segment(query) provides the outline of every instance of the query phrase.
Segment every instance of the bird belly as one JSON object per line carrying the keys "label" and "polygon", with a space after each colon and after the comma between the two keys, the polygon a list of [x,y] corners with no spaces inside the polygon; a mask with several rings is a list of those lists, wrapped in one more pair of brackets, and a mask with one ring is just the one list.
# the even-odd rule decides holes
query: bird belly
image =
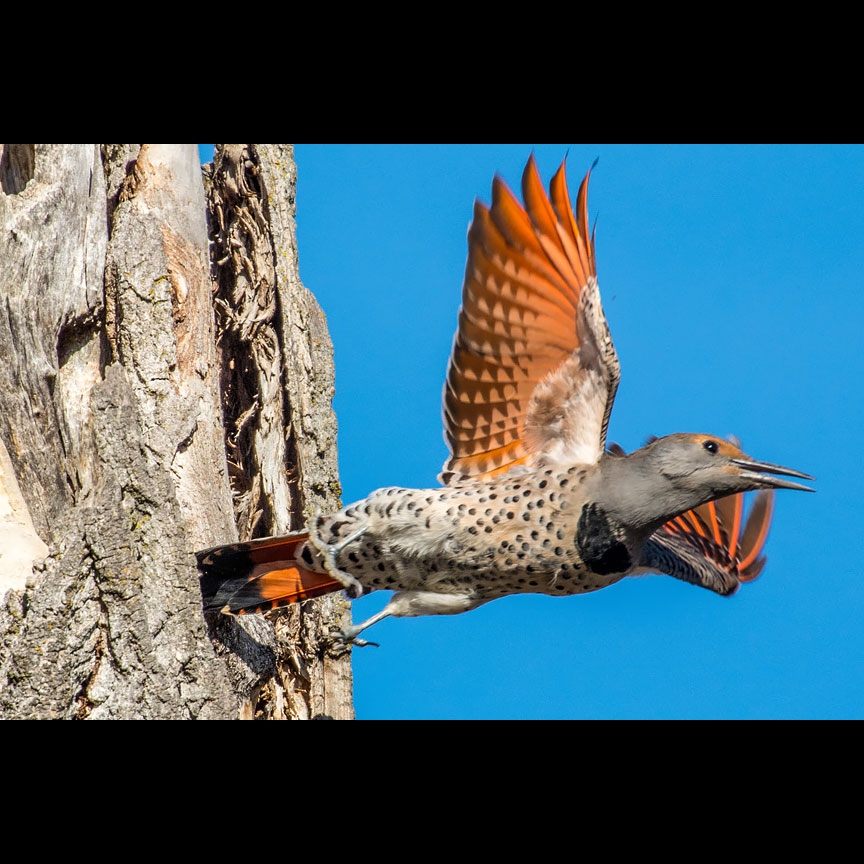
{"label": "bird belly", "polygon": [[506,481],[422,490],[393,488],[383,489],[329,517],[317,521],[320,540],[339,546],[336,564],[359,581],[366,594],[375,590],[418,591],[464,595],[486,600],[517,593],[541,593],[558,597],[594,591],[619,581],[626,573],[626,557],[608,525],[593,510],[589,518],[570,503],[550,469],[533,476],[518,476]]}

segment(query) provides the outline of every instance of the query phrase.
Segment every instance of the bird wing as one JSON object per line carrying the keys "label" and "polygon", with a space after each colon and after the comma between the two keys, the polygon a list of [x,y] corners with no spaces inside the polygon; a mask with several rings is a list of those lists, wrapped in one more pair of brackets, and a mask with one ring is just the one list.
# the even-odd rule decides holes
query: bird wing
{"label": "bird wing", "polygon": [[581,183],[574,213],[567,188],[565,159],[552,179],[547,197],[532,153],[522,177],[523,207],[499,175],[493,179],[491,207],[477,200],[468,234],[468,253],[461,306],[443,394],[444,433],[451,454],[439,478],[445,485],[553,462],[595,463],[604,451],[609,418],[621,371],[601,303],[596,277],[594,236],[588,231],[587,192],[590,170]]}
{"label": "bird wing", "polygon": [[773,490],[761,490],[756,495],[748,515],[744,521],[744,494],[740,493],[702,505],[666,523],[654,533],[644,548],[641,563],[645,571],[664,573],[724,595],[732,595],[741,584],[755,580],[763,570],[767,559],[762,553],[771,521],[775,494]]}

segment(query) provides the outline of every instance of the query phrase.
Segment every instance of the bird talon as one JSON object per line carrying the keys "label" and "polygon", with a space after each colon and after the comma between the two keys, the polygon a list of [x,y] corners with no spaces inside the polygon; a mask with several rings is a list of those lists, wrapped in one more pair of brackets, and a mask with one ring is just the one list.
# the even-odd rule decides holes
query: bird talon
{"label": "bird talon", "polygon": [[379,643],[357,638],[360,632],[354,627],[341,630],[331,634],[332,641],[340,643],[346,646],[365,647],[371,646],[374,647],[380,647]]}

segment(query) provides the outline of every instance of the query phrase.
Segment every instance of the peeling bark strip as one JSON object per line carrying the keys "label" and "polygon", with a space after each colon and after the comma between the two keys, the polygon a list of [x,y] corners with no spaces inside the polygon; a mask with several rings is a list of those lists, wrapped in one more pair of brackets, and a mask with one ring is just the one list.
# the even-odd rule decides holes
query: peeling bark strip
{"label": "peeling bark strip", "polygon": [[[295,621],[258,619],[220,624],[221,640],[214,645],[203,617],[193,550],[236,537],[219,399],[219,369],[214,330],[205,197],[196,145],[0,145],[0,452],[9,451],[0,468],[1,518],[20,520],[12,530],[20,545],[29,534],[28,558],[13,585],[0,585],[0,718],[231,718],[239,716],[351,716],[350,660],[323,658],[313,608]],[[282,359],[273,367],[286,396],[283,418],[296,410],[281,371],[291,366]],[[284,333],[279,329],[274,347],[283,358]],[[335,606],[314,609],[340,618]],[[271,194],[293,196],[293,186]],[[277,509],[271,497],[262,511]],[[333,379],[326,362],[322,378]],[[0,548],[8,563],[10,546]]]}
{"label": "peeling bark strip", "polygon": [[[338,508],[340,495],[336,461],[336,422],[333,413],[333,352],[323,313],[299,279],[294,208],[296,173],[291,145],[217,145],[207,184],[216,323],[226,447],[239,539],[279,534],[301,527],[315,511]],[[270,615],[278,641],[278,676],[262,686],[247,708],[250,716],[353,717],[349,654],[329,655],[327,633],[350,619],[350,608],[341,596],[330,596]],[[216,638],[231,643],[229,628],[236,625],[223,619],[213,622]]]}
{"label": "peeling bark strip", "polygon": [[[288,409],[285,403],[281,374],[283,353],[275,323],[277,308],[276,281],[271,238],[263,212],[259,173],[246,145],[225,145],[216,151],[209,200],[213,264],[215,279],[213,298],[215,312],[225,439],[238,532],[242,540],[255,537],[263,519],[264,533],[280,533],[302,525],[302,508],[296,478],[296,462],[277,464],[287,456],[284,445]],[[292,510],[296,512],[294,524],[290,524]],[[265,461],[271,470],[261,471]]]}

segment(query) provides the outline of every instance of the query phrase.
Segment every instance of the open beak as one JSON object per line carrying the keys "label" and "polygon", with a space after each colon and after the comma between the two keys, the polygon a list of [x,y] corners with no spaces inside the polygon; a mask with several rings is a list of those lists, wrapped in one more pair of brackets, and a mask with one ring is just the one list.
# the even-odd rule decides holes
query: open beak
{"label": "open beak", "polygon": [[732,464],[738,467],[740,476],[749,480],[758,481],[766,487],[789,489],[814,492],[815,490],[807,486],[771,475],[781,475],[800,478],[812,481],[816,479],[807,474],[788,468],[771,463],[755,461],[747,458],[731,459]]}

